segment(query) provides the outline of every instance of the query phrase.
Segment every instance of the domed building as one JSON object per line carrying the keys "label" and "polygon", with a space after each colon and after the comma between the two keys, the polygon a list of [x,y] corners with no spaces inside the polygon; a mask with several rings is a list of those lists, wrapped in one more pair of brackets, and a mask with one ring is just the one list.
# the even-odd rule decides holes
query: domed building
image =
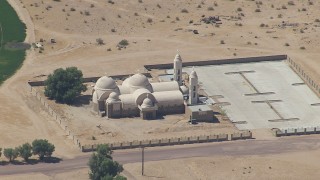
{"label": "domed building", "polygon": [[134,117],[140,117],[144,119],[156,119],[157,115],[180,114],[185,112],[186,103],[184,98],[190,94],[192,94],[192,103],[196,103],[198,97],[194,87],[197,86],[197,81],[193,80],[193,79],[197,79],[195,71],[191,73],[192,78],[192,89],[190,90],[184,85],[182,85],[182,62],[181,57],[178,53],[174,60],[174,81],[151,83],[145,75],[139,73],[125,79],[121,85],[117,85],[115,81],[111,78],[106,76],[101,77],[96,83],[93,89],[92,94],[93,109],[102,116],[106,116],[109,118]]}

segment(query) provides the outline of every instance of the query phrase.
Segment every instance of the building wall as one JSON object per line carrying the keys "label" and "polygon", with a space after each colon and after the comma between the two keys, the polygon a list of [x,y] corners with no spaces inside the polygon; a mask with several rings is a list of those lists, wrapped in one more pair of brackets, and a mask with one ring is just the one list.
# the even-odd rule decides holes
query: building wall
{"label": "building wall", "polygon": [[205,122],[212,122],[214,119],[214,115],[212,110],[208,111],[196,111],[192,112],[188,107],[187,105],[186,108],[186,116],[190,117],[190,115],[192,119],[197,119],[195,120],[202,122],[200,121]]}

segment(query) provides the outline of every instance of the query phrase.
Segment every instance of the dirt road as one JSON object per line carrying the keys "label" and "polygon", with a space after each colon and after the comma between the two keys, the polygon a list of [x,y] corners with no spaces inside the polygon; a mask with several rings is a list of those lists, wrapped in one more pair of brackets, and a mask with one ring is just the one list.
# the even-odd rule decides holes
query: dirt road
{"label": "dirt road", "polygon": [[[223,156],[235,156],[258,155],[262,155],[277,154],[289,152],[309,151],[319,149],[320,147],[320,140],[318,135],[309,135],[311,136],[291,137],[287,137],[274,140],[252,140],[229,142],[223,142],[192,145],[185,145],[169,147],[151,148],[146,148],[145,153],[145,161],[156,161],[170,159],[174,159],[196,157]],[[77,169],[81,169],[86,168],[90,153],[72,159],[65,159],[59,163],[51,164],[44,164],[42,163],[34,165],[8,165],[0,168],[0,175],[10,175],[16,174],[37,173],[49,174],[65,172]],[[115,151],[113,157],[116,160],[123,164],[140,162],[141,158],[141,153],[139,149],[132,150],[127,150]]]}

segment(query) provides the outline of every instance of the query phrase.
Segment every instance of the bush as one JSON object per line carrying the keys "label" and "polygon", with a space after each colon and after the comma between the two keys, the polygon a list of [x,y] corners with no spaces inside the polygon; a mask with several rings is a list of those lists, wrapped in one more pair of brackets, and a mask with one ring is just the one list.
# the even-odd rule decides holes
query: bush
{"label": "bush", "polygon": [[49,140],[43,139],[37,139],[32,142],[32,150],[34,155],[38,155],[40,160],[44,160],[42,159],[46,156],[51,157],[52,154],[55,150],[55,146],[52,144],[47,141]]}
{"label": "bush", "polygon": [[3,153],[6,158],[10,160],[8,161],[11,162],[17,158],[19,154],[18,150],[16,149],[18,148],[12,149],[14,148],[5,148]]}
{"label": "bush", "polygon": [[238,9],[237,7],[237,11],[240,11],[238,12],[242,11],[242,9],[240,6]]}
{"label": "bush", "polygon": [[23,144],[24,145],[18,147],[19,156],[25,160],[27,163],[28,159],[32,156],[32,146],[28,143],[27,143]]}
{"label": "bush", "polygon": [[212,7],[208,7],[207,10],[209,11],[213,11],[215,9]]}
{"label": "bush", "polygon": [[103,39],[101,38],[97,38],[99,39],[96,39],[97,44],[100,45],[104,45],[105,44]]}
{"label": "bush", "polygon": [[120,46],[124,47],[129,45],[129,42],[128,41],[124,39],[125,40],[121,40],[118,44]]}
{"label": "bush", "polygon": [[83,82],[83,76],[82,72],[75,67],[69,67],[65,69],[65,70],[61,68],[55,70],[53,74],[50,74],[45,82],[45,91],[44,93],[46,97],[56,100],[57,102],[66,103],[72,103],[75,99],[75,98],[81,94],[81,92],[86,91],[86,86],[82,84]]}
{"label": "bush", "polygon": [[147,21],[148,23],[152,23],[153,22],[152,18],[148,18]]}
{"label": "bush", "polygon": [[181,10],[181,13],[188,13],[188,10],[184,8],[184,9]]}

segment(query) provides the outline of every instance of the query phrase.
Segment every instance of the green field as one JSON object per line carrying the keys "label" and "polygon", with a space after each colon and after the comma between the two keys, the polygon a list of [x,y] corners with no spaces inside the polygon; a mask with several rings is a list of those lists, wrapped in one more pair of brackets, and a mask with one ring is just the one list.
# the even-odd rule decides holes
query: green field
{"label": "green field", "polygon": [[24,23],[20,20],[17,14],[7,1],[8,0],[0,0],[0,85],[5,80],[11,76],[20,68],[25,57],[25,50],[10,50],[5,48],[6,43],[19,42],[24,42],[26,35],[26,27]]}

